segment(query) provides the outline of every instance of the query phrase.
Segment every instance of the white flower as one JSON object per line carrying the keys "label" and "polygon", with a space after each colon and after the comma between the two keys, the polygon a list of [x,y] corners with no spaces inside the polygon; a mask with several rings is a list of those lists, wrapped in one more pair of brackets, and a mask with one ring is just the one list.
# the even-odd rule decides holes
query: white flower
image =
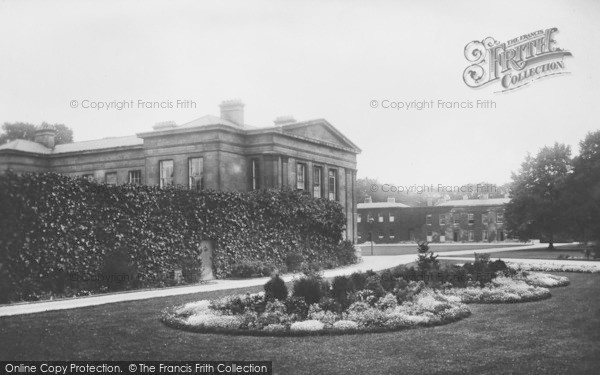
{"label": "white flower", "polygon": [[349,320],[340,320],[334,323],[333,324],[333,328],[339,330],[354,330],[358,328],[358,324],[356,322]]}
{"label": "white flower", "polygon": [[208,313],[206,314],[197,314],[189,316],[186,320],[188,325],[197,326],[201,326],[209,328],[217,328],[238,329],[242,321],[239,316],[223,315],[216,315]]}
{"label": "white flower", "polygon": [[321,322],[316,320],[305,320],[307,321],[296,322],[291,325],[290,328],[291,331],[318,331],[323,330],[325,324]]}
{"label": "white flower", "polygon": [[203,313],[209,311],[210,300],[200,300],[200,301],[188,303],[176,309],[175,312],[176,314],[181,315],[196,314]]}
{"label": "white flower", "polygon": [[281,332],[286,330],[286,326],[282,324],[269,324],[263,328],[263,331],[272,332]]}

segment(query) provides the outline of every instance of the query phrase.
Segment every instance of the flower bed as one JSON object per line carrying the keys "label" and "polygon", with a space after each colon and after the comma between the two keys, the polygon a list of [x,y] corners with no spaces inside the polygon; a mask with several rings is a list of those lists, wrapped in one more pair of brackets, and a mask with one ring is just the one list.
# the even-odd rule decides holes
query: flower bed
{"label": "flower bed", "polygon": [[445,294],[455,296],[465,303],[504,303],[525,302],[545,299],[551,297],[550,291],[546,288],[538,286],[530,285],[526,280],[501,276],[496,278],[484,287],[474,286],[469,286],[465,288],[449,288],[444,291]]}
{"label": "flower bed", "polygon": [[[264,301],[265,293],[251,294],[230,297],[217,301],[206,300],[187,304],[169,311],[163,317],[163,322],[172,327],[198,332],[246,335],[287,336],[296,336],[328,334],[343,334],[363,332],[374,332],[406,329],[421,326],[429,326],[445,324],[459,320],[470,315],[470,310],[457,297],[445,296],[440,292],[424,287],[409,301],[399,305],[394,294],[388,293],[374,305],[364,301],[358,301],[349,306],[346,312],[336,312],[325,310],[318,304],[309,305],[308,315],[304,317],[292,312],[293,308],[287,308],[283,302],[277,301],[266,302],[264,312],[258,313],[250,308],[232,315],[224,311],[215,309],[227,300],[231,301]],[[421,288],[420,284],[412,287]]]}
{"label": "flower bed", "polygon": [[509,262],[507,260],[507,264],[512,268],[527,271],[559,272],[572,272],[595,273],[600,272],[600,267],[592,265],[582,265],[560,264],[536,263],[531,263]]}
{"label": "flower bed", "polygon": [[547,287],[545,288],[554,287],[567,286],[570,282],[568,278],[564,276],[558,276],[545,273],[520,271],[516,277],[522,280],[531,285],[541,287]]}
{"label": "flower bed", "polygon": [[168,311],[163,317],[163,322],[170,326],[200,332],[212,332],[247,335],[310,335],[389,331],[425,326],[441,325],[459,320],[471,314],[465,303],[508,303],[534,301],[551,297],[548,287],[569,285],[568,278],[548,274],[513,270],[501,261],[490,262],[489,256],[477,255],[474,263],[462,266],[440,265],[426,245],[419,244],[418,269],[401,266],[378,273],[370,271],[364,273],[356,272],[349,276],[338,276],[330,283],[318,273],[308,270],[305,276],[294,281],[291,295],[282,279],[277,276],[270,279],[264,286],[265,292],[224,297],[216,300],[190,303]]}

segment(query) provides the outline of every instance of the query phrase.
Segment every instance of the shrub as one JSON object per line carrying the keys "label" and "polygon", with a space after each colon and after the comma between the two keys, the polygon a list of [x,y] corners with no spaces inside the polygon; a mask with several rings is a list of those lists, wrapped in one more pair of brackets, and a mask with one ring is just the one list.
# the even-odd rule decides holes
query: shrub
{"label": "shrub", "polygon": [[386,294],[386,292],[381,283],[380,279],[378,275],[374,276],[372,276],[368,277],[367,282],[365,289],[369,290],[372,292],[376,299],[380,298]]}
{"label": "shrub", "polygon": [[212,310],[219,311],[225,314],[242,314],[250,311],[259,313],[264,311],[266,303],[265,295],[260,293],[256,294],[252,294],[248,293],[244,295],[237,295],[225,297],[211,301],[209,307]]}
{"label": "shrub", "polygon": [[323,295],[322,279],[316,277],[312,277],[303,277],[295,281],[293,285],[293,294],[294,296],[303,298],[309,305],[313,304],[318,303]]}
{"label": "shrub", "polygon": [[338,246],[337,255],[338,253],[338,260],[340,265],[344,265],[353,264],[357,262],[356,250],[352,242],[347,240],[341,242]]}
{"label": "shrub", "polygon": [[506,270],[508,268],[505,262],[499,259],[489,263],[489,267],[491,272],[495,274],[497,272]]}
{"label": "shrub", "polygon": [[268,276],[276,269],[273,265],[264,263],[264,262],[256,260],[252,261],[245,260],[240,262],[233,265],[231,271],[231,276],[235,277],[244,278],[261,277]]}
{"label": "shrub", "polygon": [[365,289],[367,281],[367,276],[365,273],[359,272],[355,272],[350,275],[350,279],[352,283],[352,286],[355,291]]}
{"label": "shrub", "polygon": [[297,316],[301,319],[306,318],[309,309],[309,305],[303,297],[290,296],[286,299],[284,303],[286,308],[286,312],[291,315],[293,314]]}
{"label": "shrub", "polygon": [[332,287],[331,294],[335,301],[339,303],[342,308],[346,308],[349,304],[350,300],[350,295],[354,290],[352,281],[349,277],[345,276],[338,276],[333,279],[332,283]]}
{"label": "shrub", "polygon": [[384,290],[388,292],[392,291],[395,287],[397,282],[395,277],[393,275],[392,271],[388,269],[382,271],[380,277],[380,281],[382,286]]}
{"label": "shrub", "polygon": [[268,301],[275,300],[285,300],[288,295],[288,291],[287,287],[282,279],[277,275],[276,275],[268,281],[264,286],[265,294],[265,299]]}
{"label": "shrub", "polygon": [[302,270],[302,268],[304,260],[301,254],[295,253],[291,253],[286,256],[285,261],[286,266],[288,271],[291,272],[296,272]]}
{"label": "shrub", "polygon": [[418,250],[417,268],[418,268],[420,272],[425,273],[434,270],[438,269],[439,265],[439,261],[437,259],[438,256],[429,250],[429,246],[427,242],[419,242],[417,250]]}

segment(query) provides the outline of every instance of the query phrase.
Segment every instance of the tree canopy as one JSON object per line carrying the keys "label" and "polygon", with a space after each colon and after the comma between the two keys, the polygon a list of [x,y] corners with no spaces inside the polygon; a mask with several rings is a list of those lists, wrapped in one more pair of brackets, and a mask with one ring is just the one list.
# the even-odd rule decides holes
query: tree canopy
{"label": "tree canopy", "polygon": [[[23,139],[33,141],[35,140],[35,133],[36,127],[34,124],[19,122],[14,123],[4,123],[2,126],[2,133],[0,133],[0,144],[4,144],[17,139]],[[57,131],[55,139],[55,144],[73,143],[73,130],[63,124],[54,124],[52,125]],[[46,123],[42,123],[42,125],[49,125]]]}

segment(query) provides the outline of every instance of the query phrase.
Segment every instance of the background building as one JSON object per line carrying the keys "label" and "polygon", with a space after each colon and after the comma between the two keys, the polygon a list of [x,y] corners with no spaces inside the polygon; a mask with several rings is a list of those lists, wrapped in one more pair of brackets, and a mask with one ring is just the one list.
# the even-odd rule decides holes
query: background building
{"label": "background building", "polygon": [[372,203],[369,197],[366,202],[357,204],[358,242],[370,241],[369,234],[372,233],[372,238],[375,243],[392,243],[408,241],[447,242],[483,242],[506,241],[506,235],[504,225],[504,205],[509,202],[509,198],[488,198],[484,196],[480,199],[469,199],[445,201],[435,205],[420,207],[410,207],[400,203],[396,203],[394,198],[388,198],[387,202]]}
{"label": "background building", "polygon": [[54,139],[56,132],[51,126],[38,128],[35,141],[16,140],[0,146],[0,171],[12,170],[17,173],[50,171],[71,176],[82,176],[110,184],[140,183],[149,185],[168,186],[175,185],[192,189],[212,189],[224,191],[247,191],[262,188],[288,188],[301,190],[315,197],[338,201],[343,206],[347,219],[346,238],[356,241],[356,205],[354,191],[356,176],[356,156],[361,150],[327,121],[323,119],[298,122],[291,117],[278,117],[273,126],[257,128],[246,125],[244,121],[244,105],[240,100],[222,102],[220,117],[208,115],[182,125],[172,122],[158,123],[149,131],[135,135],[56,145]]}

